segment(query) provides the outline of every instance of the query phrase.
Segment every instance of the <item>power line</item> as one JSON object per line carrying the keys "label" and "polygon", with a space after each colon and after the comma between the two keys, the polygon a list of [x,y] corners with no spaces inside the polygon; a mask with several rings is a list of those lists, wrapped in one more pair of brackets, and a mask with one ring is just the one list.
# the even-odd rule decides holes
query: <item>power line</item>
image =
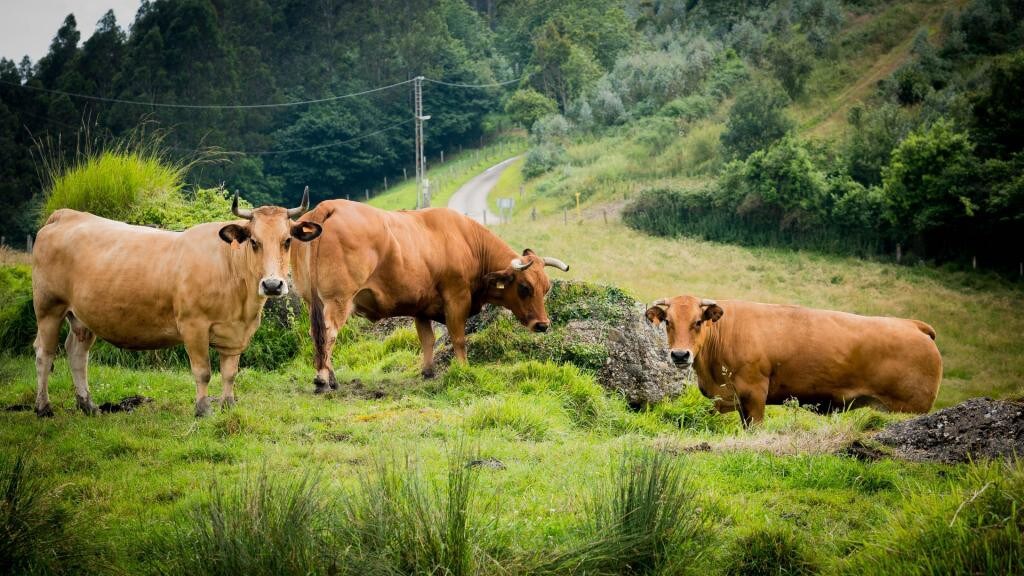
{"label": "power line", "polygon": [[103,97],[51,89],[1,80],[0,84],[41,92],[103,102],[152,107],[186,109],[252,109],[290,107],[335,101],[370,94],[410,83],[414,80],[410,79],[401,82],[353,93],[316,99],[281,103],[253,104],[186,104],[151,102]]}
{"label": "power line", "polygon": [[468,88],[487,88],[503,86],[521,81],[523,77],[501,82],[486,84],[471,84],[455,83],[427,78],[423,78],[424,81],[437,84],[455,87]]}
{"label": "power line", "polygon": [[[237,155],[260,156],[304,152],[344,145],[377,135],[398,128],[413,121],[409,119],[381,129],[345,140],[307,147],[279,150],[253,151],[223,151],[222,153],[230,155]],[[200,152],[204,150],[200,149],[187,149],[172,147],[174,150],[193,152]],[[210,150],[215,150],[215,147],[211,147]]]}

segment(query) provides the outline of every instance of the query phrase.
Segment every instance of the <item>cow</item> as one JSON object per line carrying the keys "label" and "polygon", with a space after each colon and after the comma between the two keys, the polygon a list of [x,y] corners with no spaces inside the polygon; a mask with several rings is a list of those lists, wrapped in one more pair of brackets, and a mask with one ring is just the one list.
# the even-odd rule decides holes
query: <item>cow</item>
{"label": "cow", "polygon": [[434,375],[433,349],[435,338],[431,321],[446,324],[457,361],[466,362],[465,322],[487,303],[508,308],[523,325],[534,332],[545,332],[550,324],[543,301],[551,285],[544,268],[549,265],[568,272],[569,266],[556,258],[542,258],[528,248],[521,255],[481,224],[446,207],[392,212],[345,200],[329,200],[321,203],[303,218],[322,225],[324,234],[316,241],[291,252],[295,288],[310,307],[312,337],[315,345],[315,393],[323,393],[338,386],[331,358],[337,334],[353,312],[372,321],[399,316],[413,316],[422,351],[422,375],[428,378]]}
{"label": "cow", "polygon": [[239,359],[259,325],[265,300],[286,295],[290,241],[308,242],[322,233],[319,224],[290,220],[308,210],[308,187],[298,208],[265,206],[251,210],[239,209],[236,191],[231,210],[240,220],[228,223],[204,223],[180,232],[130,225],[69,209],[56,210],[39,232],[32,255],[33,303],[37,321],[35,344],[37,380],[36,414],[41,417],[53,416],[47,389],[63,321],[71,325],[65,344],[79,408],[88,415],[97,414],[97,406],[92,402],[87,377],[88,354],[97,337],[124,349],[160,349],[184,343],[196,385],[195,416],[208,415],[212,404],[206,390],[211,376],[209,347],[219,351],[222,382],[222,407],[234,404],[233,386]]}
{"label": "cow", "polygon": [[939,389],[943,362],[934,341],[936,333],[932,327],[921,321],[888,317],[870,317],[841,312],[734,300],[718,302],[687,295],[655,301],[645,316],[655,326],[664,323],[669,340],[669,360],[680,369],[694,368],[701,393],[714,400],[719,412],[738,410],[744,427],[763,421],[765,404],[780,404],[791,398],[826,411],[868,406],[896,412],[924,413],[930,410]]}

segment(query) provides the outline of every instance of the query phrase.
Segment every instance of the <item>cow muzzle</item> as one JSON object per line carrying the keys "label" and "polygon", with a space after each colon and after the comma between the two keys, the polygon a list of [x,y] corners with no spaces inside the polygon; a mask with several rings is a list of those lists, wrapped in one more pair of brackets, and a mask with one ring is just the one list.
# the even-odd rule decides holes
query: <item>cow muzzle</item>
{"label": "cow muzzle", "polygon": [[279,278],[269,277],[261,280],[259,287],[259,292],[261,296],[274,297],[278,297],[287,294],[288,290],[287,283]]}
{"label": "cow muzzle", "polygon": [[670,355],[671,361],[677,366],[684,369],[692,366],[694,356],[690,350],[671,350]]}

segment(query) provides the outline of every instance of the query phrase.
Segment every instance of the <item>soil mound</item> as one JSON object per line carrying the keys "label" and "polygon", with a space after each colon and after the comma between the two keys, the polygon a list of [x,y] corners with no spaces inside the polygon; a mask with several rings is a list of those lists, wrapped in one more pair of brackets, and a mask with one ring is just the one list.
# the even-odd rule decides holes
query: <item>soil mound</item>
{"label": "soil mound", "polygon": [[954,463],[975,459],[1024,456],[1024,403],[1012,401],[1002,401],[985,398],[974,398],[952,407],[905,421],[892,424],[875,436],[874,440],[895,449],[897,456],[909,460]]}

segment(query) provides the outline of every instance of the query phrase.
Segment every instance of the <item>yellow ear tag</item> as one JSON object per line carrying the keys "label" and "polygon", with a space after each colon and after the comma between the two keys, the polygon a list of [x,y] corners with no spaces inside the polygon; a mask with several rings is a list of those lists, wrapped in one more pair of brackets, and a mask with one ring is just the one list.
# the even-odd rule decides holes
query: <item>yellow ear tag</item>
{"label": "yellow ear tag", "polygon": [[502,282],[498,282],[495,286],[499,289],[503,289],[505,288],[505,284]]}
{"label": "yellow ear tag", "polygon": [[232,239],[231,244],[231,248],[234,250],[238,250],[240,249],[240,245],[238,241],[236,239]]}

